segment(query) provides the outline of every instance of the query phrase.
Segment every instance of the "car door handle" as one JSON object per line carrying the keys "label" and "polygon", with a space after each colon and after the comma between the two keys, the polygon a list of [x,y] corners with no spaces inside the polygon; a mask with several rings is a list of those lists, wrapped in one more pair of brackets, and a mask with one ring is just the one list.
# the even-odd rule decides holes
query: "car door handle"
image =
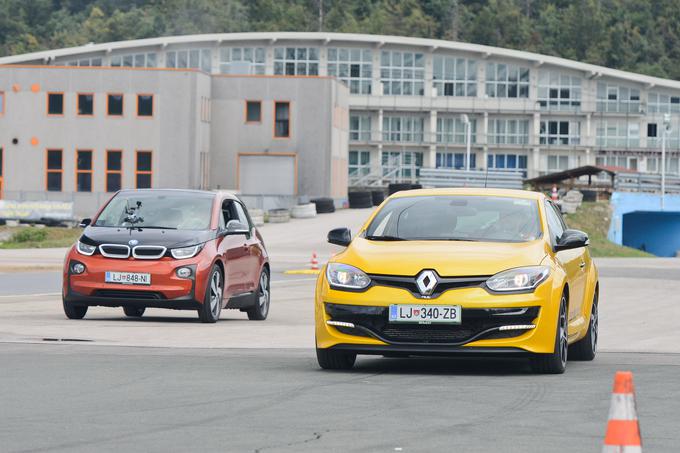
{"label": "car door handle", "polygon": [[585,262],[583,260],[579,265],[579,266],[582,270],[585,266]]}

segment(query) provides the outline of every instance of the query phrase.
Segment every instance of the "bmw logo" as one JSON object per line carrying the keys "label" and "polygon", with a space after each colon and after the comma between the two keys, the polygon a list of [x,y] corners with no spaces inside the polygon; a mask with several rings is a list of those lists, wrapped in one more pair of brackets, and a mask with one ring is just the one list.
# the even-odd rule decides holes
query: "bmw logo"
{"label": "bmw logo", "polygon": [[131,246],[136,246],[139,242],[138,240],[134,239],[133,239],[128,242],[128,244]]}

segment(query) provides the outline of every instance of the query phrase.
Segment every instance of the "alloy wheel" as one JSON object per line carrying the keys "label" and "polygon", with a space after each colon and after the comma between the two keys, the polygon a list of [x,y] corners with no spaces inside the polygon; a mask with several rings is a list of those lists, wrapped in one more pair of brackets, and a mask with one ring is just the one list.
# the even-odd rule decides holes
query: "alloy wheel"
{"label": "alloy wheel", "polygon": [[559,329],[558,333],[559,337],[559,343],[560,359],[563,365],[566,366],[568,349],[568,336],[567,325],[566,302],[566,298],[563,297],[561,304],[560,312],[559,317]]}
{"label": "alloy wheel", "polygon": [[591,339],[592,351],[596,352],[598,336],[598,308],[597,297],[593,304],[591,311],[590,327],[591,329]]}
{"label": "alloy wheel", "polygon": [[258,297],[261,312],[265,317],[268,312],[270,294],[269,289],[269,278],[267,272],[262,272],[260,279],[259,286],[259,299]]}
{"label": "alloy wheel", "polygon": [[221,306],[222,293],[221,280],[221,274],[216,270],[211,277],[210,290],[210,308],[212,313],[215,318],[217,318],[219,314]]}

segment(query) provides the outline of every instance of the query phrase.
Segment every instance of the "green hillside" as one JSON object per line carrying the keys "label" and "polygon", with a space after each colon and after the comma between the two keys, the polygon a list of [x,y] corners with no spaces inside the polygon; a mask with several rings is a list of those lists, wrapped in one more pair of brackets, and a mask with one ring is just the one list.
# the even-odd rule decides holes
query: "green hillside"
{"label": "green hillside", "polygon": [[0,56],[99,42],[182,34],[255,31],[328,31],[416,36],[456,40],[533,51],[651,75],[680,79],[680,9],[676,0],[346,0],[0,0]]}

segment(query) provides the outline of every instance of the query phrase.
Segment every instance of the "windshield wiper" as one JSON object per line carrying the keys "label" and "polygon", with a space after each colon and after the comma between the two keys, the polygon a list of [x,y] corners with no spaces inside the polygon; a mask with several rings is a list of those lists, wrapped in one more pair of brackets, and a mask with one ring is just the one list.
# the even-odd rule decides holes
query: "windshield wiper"
{"label": "windshield wiper", "polygon": [[174,230],[178,229],[174,227],[158,226],[154,226],[141,225],[137,226],[133,226],[133,228],[138,229],[162,229]]}
{"label": "windshield wiper", "polygon": [[368,235],[364,238],[368,240],[383,241],[406,241],[407,239],[396,236],[384,235],[380,236]]}

